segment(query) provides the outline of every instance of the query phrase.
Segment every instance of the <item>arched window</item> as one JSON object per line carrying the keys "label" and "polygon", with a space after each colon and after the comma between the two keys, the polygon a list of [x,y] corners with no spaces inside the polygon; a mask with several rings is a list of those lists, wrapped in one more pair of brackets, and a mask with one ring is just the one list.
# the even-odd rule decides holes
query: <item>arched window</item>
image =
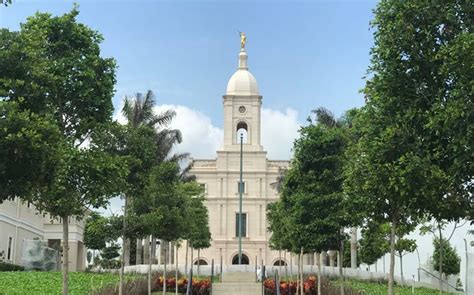
{"label": "arched window", "polygon": [[286,262],[283,260],[278,260],[274,262],[274,266],[286,266]]}
{"label": "arched window", "polygon": [[[241,261],[241,265],[249,265],[249,260],[248,256],[247,256],[244,254],[242,254]],[[233,265],[238,265],[239,263],[239,255],[237,254],[233,257],[232,262]]]}
{"label": "arched window", "polygon": [[208,265],[208,263],[203,259],[198,259],[200,260],[196,260],[194,263],[194,265],[200,265],[200,266],[204,265]]}
{"label": "arched window", "polygon": [[237,135],[236,142],[237,144],[241,144],[240,143],[241,134],[243,137],[243,143],[247,143],[248,141],[248,127],[246,123],[244,122],[240,122],[237,124],[236,131],[236,137]]}

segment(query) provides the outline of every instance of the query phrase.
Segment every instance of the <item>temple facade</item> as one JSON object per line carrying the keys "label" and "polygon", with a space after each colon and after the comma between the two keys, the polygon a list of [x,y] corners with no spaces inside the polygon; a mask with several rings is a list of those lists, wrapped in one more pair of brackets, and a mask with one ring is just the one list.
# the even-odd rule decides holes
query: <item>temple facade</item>
{"label": "temple facade", "polygon": [[[267,230],[266,211],[267,204],[276,201],[279,197],[275,184],[282,168],[288,168],[289,161],[276,161],[267,159],[267,153],[261,143],[261,117],[262,97],[259,91],[257,81],[248,69],[246,47],[242,46],[238,58],[238,68],[228,82],[226,92],[223,98],[224,124],[224,137],[223,148],[217,151],[216,159],[193,159],[193,168],[191,172],[205,189],[206,202],[209,212],[209,221],[212,238],[212,244],[210,248],[201,250],[199,256],[200,264],[210,264],[212,259],[219,265],[221,258],[223,265],[238,264],[239,234],[238,223],[239,203],[240,161],[241,139],[243,155],[242,202],[242,264],[261,264],[272,265],[278,262],[279,258],[278,251],[272,251],[269,247],[269,234]],[[179,250],[180,261],[184,262],[184,250]],[[196,264],[198,257],[196,249],[193,254],[193,263]]]}

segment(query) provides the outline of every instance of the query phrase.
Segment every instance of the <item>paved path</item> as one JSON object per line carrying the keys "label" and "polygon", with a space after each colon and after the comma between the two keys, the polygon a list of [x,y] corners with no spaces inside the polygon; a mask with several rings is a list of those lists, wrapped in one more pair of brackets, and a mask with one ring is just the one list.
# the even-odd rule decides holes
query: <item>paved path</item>
{"label": "paved path", "polygon": [[230,272],[223,274],[222,283],[214,283],[212,288],[212,294],[215,295],[261,295],[262,291],[261,283],[255,283],[255,273],[245,272]]}

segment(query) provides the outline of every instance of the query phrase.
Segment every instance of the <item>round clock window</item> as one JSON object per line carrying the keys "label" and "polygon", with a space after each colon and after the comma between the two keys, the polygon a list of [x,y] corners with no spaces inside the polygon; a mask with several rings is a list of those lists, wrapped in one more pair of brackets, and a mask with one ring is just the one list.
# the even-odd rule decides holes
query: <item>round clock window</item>
{"label": "round clock window", "polygon": [[244,106],[240,106],[239,108],[239,112],[241,113],[245,113],[246,112],[246,108]]}

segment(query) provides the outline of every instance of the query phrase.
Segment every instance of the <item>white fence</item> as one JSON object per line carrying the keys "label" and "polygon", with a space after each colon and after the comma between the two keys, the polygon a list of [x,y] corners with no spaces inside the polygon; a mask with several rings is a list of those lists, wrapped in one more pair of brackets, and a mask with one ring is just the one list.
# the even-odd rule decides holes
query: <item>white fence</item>
{"label": "white fence", "polygon": [[[371,281],[388,281],[388,274],[384,273],[366,271],[359,269],[343,268],[343,273],[346,278]],[[436,289],[439,286],[437,281],[420,281],[420,282],[413,278],[405,278],[404,280],[399,276],[394,276],[395,280],[398,284],[407,286],[424,287]],[[222,273],[224,274],[228,272],[257,272],[255,265],[224,265],[222,268]],[[197,265],[193,265],[193,274],[196,275],[210,276],[212,271],[212,266],[208,265],[199,266],[199,272]],[[136,265],[125,267],[125,273],[139,273],[144,274],[148,272],[148,265]],[[324,276],[335,277],[339,277],[339,268],[337,267],[323,266],[321,271]],[[296,275],[297,271],[297,266],[281,266],[281,276]],[[304,265],[303,268],[304,273],[309,274],[317,274],[317,266]],[[266,266],[267,276],[273,276],[280,266]],[[152,272],[165,270],[163,265],[152,265]],[[444,285],[444,289],[450,292],[464,294],[445,284]],[[217,275],[221,273],[221,269],[220,265],[214,265],[214,275]],[[171,274],[175,271],[175,267],[168,265],[166,270]],[[179,272],[184,273],[184,265],[179,265],[178,270]]]}

